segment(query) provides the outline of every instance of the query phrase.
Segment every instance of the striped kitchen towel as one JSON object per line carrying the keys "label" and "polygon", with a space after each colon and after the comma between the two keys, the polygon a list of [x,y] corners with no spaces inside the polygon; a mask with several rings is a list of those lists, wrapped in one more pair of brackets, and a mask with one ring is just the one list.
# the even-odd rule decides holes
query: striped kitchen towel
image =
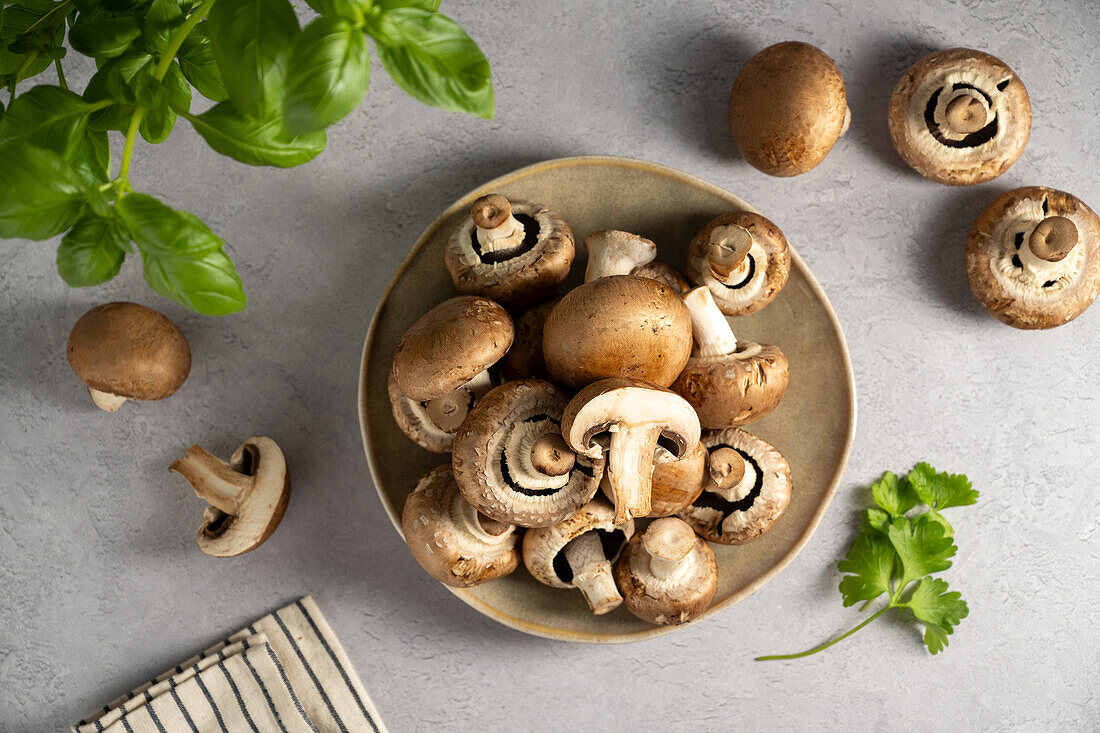
{"label": "striped kitchen towel", "polygon": [[265,617],[173,669],[126,694],[73,726],[74,733],[173,733],[177,731],[234,733],[238,731],[300,733],[385,733],[385,728],[340,644],[310,596]]}

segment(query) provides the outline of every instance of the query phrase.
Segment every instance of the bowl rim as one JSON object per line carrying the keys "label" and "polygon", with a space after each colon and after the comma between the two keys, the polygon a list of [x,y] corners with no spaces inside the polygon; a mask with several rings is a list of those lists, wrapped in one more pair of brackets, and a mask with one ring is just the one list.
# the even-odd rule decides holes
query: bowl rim
{"label": "bowl rim", "polygon": [[[835,495],[851,454],[856,428],[856,392],[854,372],[845,335],[836,312],[817,279],[792,244],[789,249],[793,262],[805,277],[813,294],[823,306],[836,336],[846,377],[848,401],[848,428],[841,454],[822,500],[794,545],[779,561],[746,586],[714,604],[690,622],[675,626],[658,626],[628,633],[598,633],[567,630],[515,617],[480,599],[470,589],[441,585],[479,612],[512,629],[538,637],[571,642],[606,644],[626,643],[651,639],[704,620],[752,595],[787,567],[807,544],[819,525]],[[443,224],[458,212],[468,208],[476,198],[504,185],[536,173],[557,168],[591,165],[606,165],[638,169],[676,179],[712,193],[748,211],[761,213],[735,194],[700,177],[666,165],[629,157],[605,155],[584,155],[551,159],[519,168],[478,186],[459,198],[442,212],[426,227],[394,272],[373,313],[365,338],[360,362],[357,404],[361,437],[371,479],[378,498],[399,536],[404,537],[399,512],[392,507],[380,487],[379,474],[371,456],[366,387],[369,360],[380,315],[394,287],[417,254]]]}

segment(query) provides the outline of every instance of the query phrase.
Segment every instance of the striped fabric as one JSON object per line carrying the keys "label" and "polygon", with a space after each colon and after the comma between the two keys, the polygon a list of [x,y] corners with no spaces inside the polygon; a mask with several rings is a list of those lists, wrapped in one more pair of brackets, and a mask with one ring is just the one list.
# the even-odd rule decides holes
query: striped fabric
{"label": "striped fabric", "polygon": [[311,597],[306,597],[258,621],[200,654],[116,700],[73,726],[74,733],[208,733],[269,733],[385,733],[385,729],[340,644]]}

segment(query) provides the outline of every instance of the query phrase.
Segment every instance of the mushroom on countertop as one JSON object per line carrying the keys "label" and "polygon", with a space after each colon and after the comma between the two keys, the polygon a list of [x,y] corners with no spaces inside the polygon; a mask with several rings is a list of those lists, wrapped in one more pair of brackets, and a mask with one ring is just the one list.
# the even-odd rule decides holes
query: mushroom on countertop
{"label": "mushroom on countertop", "polygon": [[783,456],[767,442],[739,428],[732,428],[704,434],[703,441],[708,450],[708,468],[709,478],[700,497],[678,514],[700,535],[713,543],[741,545],[755,540],[772,528],[789,505],[791,494],[790,468]]}
{"label": "mushroom on countertop", "polygon": [[460,293],[486,296],[508,306],[520,306],[536,302],[552,294],[568,275],[575,253],[572,230],[556,212],[538,204],[520,200],[511,201],[499,194],[490,194],[476,200],[471,209],[471,215],[459,224],[448,243],[445,253],[445,262],[456,288]]}
{"label": "mushroom on countertop", "polygon": [[481,514],[464,499],[453,477],[451,467],[444,465],[431,470],[421,478],[406,500],[402,515],[402,525],[406,542],[415,559],[432,577],[449,586],[470,587],[507,575],[515,570],[519,562],[519,535],[513,526],[498,522]]}
{"label": "mushroom on countertop", "polygon": [[493,389],[478,402],[460,428],[454,442],[452,459],[455,478],[467,500],[483,513],[497,520],[526,527],[547,526],[571,516],[591,499],[597,490],[603,469],[602,457],[577,456],[566,445],[561,434],[561,420],[570,396],[557,386],[542,380],[529,379],[507,382]]}
{"label": "mushroom on countertop", "polygon": [[615,583],[612,565],[626,542],[634,534],[633,520],[616,525],[612,507],[598,497],[566,519],[554,525],[528,530],[523,538],[523,560],[530,574],[541,583],[556,588],[576,588],[582,592],[592,613],[599,615],[609,612],[623,602]]}
{"label": "mushroom on countertop", "polygon": [[549,378],[549,373],[546,367],[542,352],[543,329],[547,316],[560,299],[554,298],[530,307],[515,318],[515,336],[512,346],[500,362],[502,374],[505,380],[511,380],[529,378]]}
{"label": "mushroom on countertop", "polygon": [[696,411],[702,427],[712,429],[745,425],[765,417],[779,404],[787,387],[789,375],[788,361],[780,349],[772,345],[737,341],[728,321],[714,302],[710,290],[699,286],[683,297],[692,316],[695,348],[692,358],[671,388],[689,402]]}
{"label": "mushroom on countertop", "polygon": [[645,517],[651,513],[651,494],[656,450],[659,444],[676,457],[681,459],[694,449],[700,438],[699,421],[691,405],[674,392],[635,380],[615,378],[596,382],[578,392],[565,408],[562,420],[562,433],[566,442],[577,454],[597,459],[607,450],[606,468],[615,506],[615,522],[622,523],[633,517]]}
{"label": "mushroom on countertop", "polygon": [[204,511],[197,538],[198,545],[205,554],[218,557],[230,557],[245,553],[258,547],[274,532],[284,515],[290,496],[290,479],[285,457],[277,444],[268,437],[254,436],[247,439],[236,449],[228,463],[223,462],[196,444],[189,448],[184,458],[173,462],[169,469],[184,477],[198,496],[210,504]]}
{"label": "mushroom on countertop", "polygon": [[[695,449],[682,458],[678,459],[661,445],[656,448],[651,490],[651,510],[647,517],[664,517],[676,514],[695,500],[702,491],[707,464],[707,450],[700,441]],[[609,500],[614,501],[614,495],[606,471],[600,483],[600,490]]]}
{"label": "mushroom on countertop", "polygon": [[626,275],[617,275],[601,278],[581,285],[566,294],[547,316],[543,332],[543,354],[547,368],[554,380],[571,389],[578,389],[599,379],[613,377],[639,379],[665,388],[674,381],[687,362],[691,352],[691,319],[686,307],[674,291],[659,281]]}
{"label": "mushroom on countertop", "polygon": [[425,401],[412,400],[401,393],[391,372],[386,384],[392,412],[398,427],[413,441],[431,452],[446,453],[451,452],[455,434],[476,401],[493,387],[493,381],[488,371],[484,371],[454,391],[436,399]]}
{"label": "mushroom on countertop", "polygon": [[850,118],[844,81],[834,61],[820,49],[802,42],[785,42],[770,46],[749,59],[736,77],[729,98],[729,125],[735,143],[747,162],[769,175],[787,177],[807,172],[823,160],[836,142],[848,129]]}
{"label": "mushroom on countertop", "polygon": [[1000,175],[1018,159],[1029,139],[1031,120],[1031,107],[1026,89],[1017,75],[998,58],[973,49],[956,48],[933,53],[917,61],[898,82],[891,97],[888,114],[889,127],[894,146],[904,160],[925,178],[949,185],[969,185],[988,181]]}
{"label": "mushroom on countertop", "polygon": [[128,399],[147,401],[164,399],[177,391],[189,374],[191,362],[190,350],[185,337],[176,325],[164,315],[146,306],[127,302],[115,302],[97,306],[84,313],[72,327],[67,346],[67,355],[71,368],[86,385],[95,405],[108,412],[114,412]]}
{"label": "mushroom on countertop", "polygon": [[967,237],[966,266],[971,289],[976,297],[995,318],[1015,327],[1025,329],[1053,328],[1076,318],[1090,305],[1100,292],[1100,218],[1084,203],[1070,194],[1045,187],[1025,187],[1008,191],[997,198],[978,216]]}
{"label": "mushroom on countertop", "polygon": [[691,284],[684,275],[675,268],[665,263],[655,261],[636,267],[630,274],[635,276],[657,280],[665,284],[680,296],[691,288]]}
{"label": "mushroom on countertop", "polygon": [[687,523],[675,517],[667,517],[652,521],[644,532],[633,537],[627,544],[616,566],[615,575],[626,609],[639,618],[652,624],[673,625],[685,623],[697,617],[710,606],[717,591],[718,568],[714,552],[702,538],[698,537]]}
{"label": "mushroom on countertop", "polygon": [[723,314],[734,316],[747,315],[758,311],[773,301],[785,285],[789,275],[791,259],[789,244],[782,232],[773,222],[754,212],[735,212],[715,217],[690,242],[687,266],[688,277],[698,286],[707,286]]}
{"label": "mushroom on countertop", "polygon": [[588,256],[584,279],[586,283],[604,277],[615,275],[630,275],[634,269],[652,262],[656,256],[656,245],[650,240],[632,233],[618,230],[605,230],[592,233],[586,238],[584,243]]}

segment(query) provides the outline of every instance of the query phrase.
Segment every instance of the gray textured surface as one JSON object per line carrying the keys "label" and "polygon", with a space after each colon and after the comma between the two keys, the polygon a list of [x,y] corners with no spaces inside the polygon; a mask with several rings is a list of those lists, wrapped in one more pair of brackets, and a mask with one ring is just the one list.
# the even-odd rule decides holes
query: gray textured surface
{"label": "gray textured surface", "polygon": [[[54,273],[52,245],[0,241],[0,711],[0,731],[54,730],[290,598],[314,592],[392,730],[786,729],[1095,730],[1100,727],[1100,641],[1095,606],[1100,596],[1100,385],[1100,306],[1068,326],[1046,333],[1017,332],[988,318],[969,294],[961,263],[964,234],[979,210],[1006,188],[1037,183],[1065,189],[1100,207],[1100,10],[1094,2],[741,2],[627,2],[446,3],[445,9],[471,31],[493,63],[500,115],[491,123],[439,112],[409,101],[379,70],[367,103],[331,133],[326,154],[291,173],[247,168],[217,157],[185,126],[160,148],[139,146],[133,184],[201,216],[229,241],[252,301],[244,314],[220,320],[198,317],[159,299],[144,287],[136,262],[106,288],[69,291]],[[405,250],[442,207],[476,184],[529,162],[585,152],[643,157],[693,172],[741,195],[778,222],[819,277],[846,328],[857,376],[860,416],[854,453],[837,497],[811,544],[780,577],[747,601],[709,622],[651,642],[623,647],[574,646],[522,636],[476,614],[417,570],[375,499],[360,446],[355,400],[360,348],[374,305]],[[920,460],[969,475],[984,494],[979,506],[954,514],[962,547],[948,578],[972,604],[947,653],[933,659],[908,625],[883,620],[824,655],[798,662],[756,664],[752,655],[803,649],[849,626],[858,615],[838,602],[835,563],[852,537],[869,482],[885,468],[903,470]],[[884,112],[892,85],[909,64],[930,49],[969,45],[1005,58],[1026,83],[1036,112],[1031,143],[1016,166],[992,184],[958,190],[927,182],[903,166],[891,148]],[[836,59],[848,83],[853,129],[816,171],[792,180],[769,179],[738,160],[725,128],[725,95],[740,64],[756,49],[787,38],[814,42]],[[192,376],[174,398],[105,415],[94,408],[64,360],[67,331],[84,309],[109,299],[131,299],[158,307],[180,323],[195,353]],[[223,454],[256,431],[277,437],[291,460],[296,492],[281,528],[260,551],[228,562],[206,558],[193,543],[202,505],[165,466],[194,441]]]}

